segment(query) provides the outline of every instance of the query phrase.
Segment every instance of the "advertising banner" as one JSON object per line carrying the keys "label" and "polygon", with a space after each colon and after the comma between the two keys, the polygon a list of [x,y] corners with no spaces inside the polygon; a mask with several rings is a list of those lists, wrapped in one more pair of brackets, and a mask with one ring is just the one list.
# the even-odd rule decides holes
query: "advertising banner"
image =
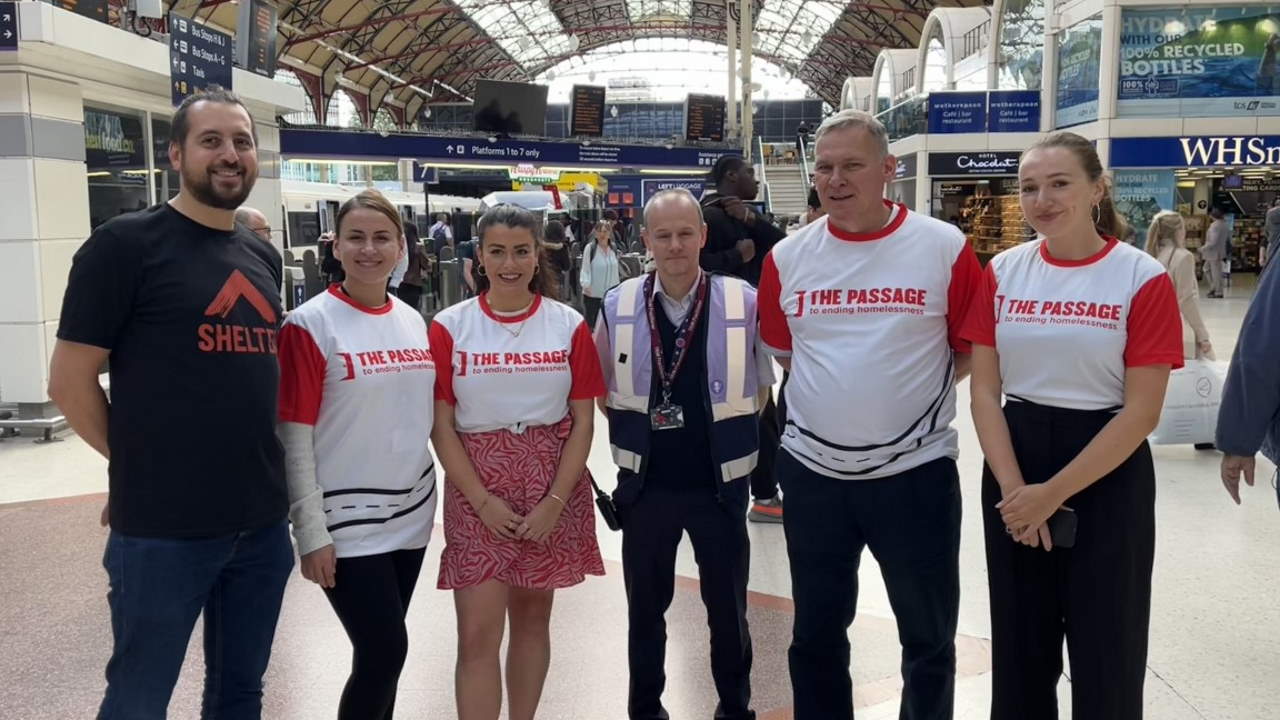
{"label": "advertising banner", "polygon": [[981,133],[986,131],[987,119],[987,98],[985,92],[933,92],[928,97],[928,133]]}
{"label": "advertising banner", "polygon": [[1145,243],[1146,231],[1155,215],[1162,210],[1175,210],[1175,178],[1173,170],[1115,170],[1113,197],[1116,209],[1136,232],[1136,237]]}
{"label": "advertising banner", "polygon": [[1100,57],[1102,30],[1102,20],[1100,16],[1079,23],[1061,33],[1058,39],[1055,127],[1060,128],[1096,120],[1098,116],[1098,91],[1100,76]]}
{"label": "advertising banner", "polygon": [[1014,90],[1010,91],[989,91],[988,110],[988,132],[1039,132],[1041,115],[1041,94],[1039,90]]}
{"label": "advertising banner", "polygon": [[1123,117],[1280,116],[1280,9],[1280,5],[1254,5],[1131,10],[1123,9],[1122,17],[1117,115]]}

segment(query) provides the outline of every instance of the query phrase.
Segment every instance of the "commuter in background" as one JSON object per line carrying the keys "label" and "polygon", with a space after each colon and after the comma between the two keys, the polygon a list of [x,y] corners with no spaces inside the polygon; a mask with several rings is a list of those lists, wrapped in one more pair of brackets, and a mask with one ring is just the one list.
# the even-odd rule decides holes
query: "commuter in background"
{"label": "commuter in background", "polygon": [[1186,225],[1181,215],[1173,211],[1162,211],[1154,217],[1148,229],[1146,251],[1158,260],[1171,277],[1183,322],[1183,354],[1185,359],[1204,358],[1211,360],[1215,358],[1207,329],[1201,316],[1198,300],[1199,290],[1195,273],[1195,257],[1185,247]]}
{"label": "commuter in background", "polygon": [[[281,255],[233,218],[258,179],[258,158],[253,118],[235,94],[213,87],[188,97],[174,113],[168,159],[181,175],[181,192],[169,202],[107,221],[78,249],[72,264],[51,365],[49,394],[84,441],[109,460],[109,533],[103,562],[108,578],[113,646],[99,718],[164,719],[195,623],[203,614],[206,675],[203,716],[242,719],[261,716],[263,685],[284,588],[293,562],[287,522],[288,505],[282,448],[274,430],[279,376],[275,342],[281,316]],[[110,360],[111,399],[109,403],[98,381],[98,370]]]}
{"label": "commuter in background", "polygon": [[1214,207],[1209,213],[1213,219],[1206,232],[1206,240],[1200,251],[1204,264],[1204,273],[1207,277],[1209,287],[1208,298],[1223,298],[1223,286],[1224,262],[1229,258],[1230,236],[1230,227],[1221,208]]}
{"label": "commuter in background", "polygon": [[246,227],[252,232],[266,242],[270,243],[272,229],[265,215],[256,209],[246,206],[242,206],[235,211],[235,220]]}
{"label": "commuter in background", "polygon": [[972,412],[985,459],[982,496],[992,627],[992,720],[1057,719],[1064,636],[1069,650],[1072,716],[1078,720],[1142,719],[1155,539],[1155,473],[1147,438],[1158,423],[1170,370],[1183,365],[1181,322],[1172,281],[1160,262],[1101,229],[1122,226],[1111,200],[1111,187],[1092,142],[1071,132],[1051,134],[1023,154],[1018,170],[1022,213],[1039,236],[991,259],[963,335],[973,342]]}
{"label": "commuter in background", "polygon": [[445,213],[440,213],[435,216],[435,221],[428,230],[428,236],[431,241],[431,245],[432,253],[438,258],[442,249],[447,246],[452,246],[454,239],[454,235],[451,227],[449,223],[449,216]]}
{"label": "commuter in background", "polygon": [[407,222],[402,224],[405,250],[409,259],[406,270],[396,294],[402,300],[410,307],[420,312],[420,304],[424,281],[430,262],[427,252],[423,245],[419,240],[418,230],[415,224]]}
{"label": "commuter in background", "polygon": [[629,718],[647,720],[669,717],[660,700],[665,686],[666,611],[673,599],[677,548],[686,531],[692,543],[710,628],[712,673],[719,700],[714,717],[729,720],[750,720],[756,716],[750,709],[752,650],[745,611],[750,548],[745,519],[749,497],[748,479],[758,451],[756,414],[773,382],[772,362],[757,339],[756,290],[740,279],[700,271],[697,255],[707,233],[698,202],[686,189],[658,192],[645,207],[643,238],[656,263],[656,272],[630,279],[607,294],[595,342],[609,389],[607,408],[611,444],[620,469],[614,499],[622,520],[622,559],[628,603]]}
{"label": "commuter in background", "polygon": [[594,327],[606,292],[621,283],[619,257],[618,253],[614,248],[614,223],[607,219],[603,219],[596,223],[592,242],[584,248],[581,261],[580,282],[583,294],[585,317],[589,327]]}
{"label": "commuter in background", "polygon": [[599,363],[588,328],[577,311],[555,300],[555,279],[542,250],[541,221],[527,210],[505,204],[488,211],[479,222],[480,296],[447,308],[436,316],[429,332],[432,357],[438,360],[433,444],[446,473],[444,524],[446,544],[441,560],[439,588],[453,590],[458,620],[457,702],[459,720],[497,720],[501,709],[503,681],[498,653],[509,621],[506,681],[511,720],[533,719],[550,663],[549,621],[555,590],[578,584],[588,575],[604,574],[596,539],[593,502],[585,463],[591,444],[595,399],[605,394]]}
{"label": "commuter in background", "polygon": [[825,215],[822,209],[821,202],[816,187],[811,187],[806,202],[807,208],[803,224],[807,225],[819,219]]}
{"label": "commuter in background", "polygon": [[455,257],[458,267],[463,298],[470,298],[475,296],[478,291],[477,277],[479,267],[476,256],[476,242],[472,240],[467,240],[455,243]]}
{"label": "commuter in background", "polygon": [[1273,202],[1265,217],[1264,232],[1264,242],[1261,263],[1264,268],[1270,265],[1272,257],[1280,252],[1280,197],[1277,197]]}
{"label": "commuter in background", "polygon": [[[760,283],[763,258],[786,234],[746,204],[755,198],[760,188],[751,165],[739,156],[724,156],[719,159],[710,171],[708,179],[714,189],[704,194],[701,202],[708,227],[707,243],[700,254],[700,264],[704,270],[721,272],[745,279],[755,287]],[[777,409],[770,393],[765,409],[760,415],[760,457],[751,482],[754,500],[748,518],[757,522],[780,523],[783,518],[783,497],[779,494],[775,470],[780,434]]]}
{"label": "commuter in background", "polygon": [[845,110],[827,119],[816,132],[816,184],[826,216],[778,243],[765,258],[759,291],[760,337],[789,373],[784,392],[786,423],[776,469],[787,504],[784,527],[796,610],[789,658],[796,720],[848,720],[853,717],[848,630],[856,614],[859,563],[868,546],[879,563],[902,641],[902,720],[951,719],[954,704],[955,642],[959,600],[960,489],[957,467],[958,437],[954,428],[956,382],[968,375],[969,346],[958,335],[982,270],[959,229],[883,199],[896,168],[885,127],[865,111]]}
{"label": "commuter in background", "polygon": [[1221,466],[1221,480],[1236,504],[1240,502],[1239,483],[1242,473],[1247,484],[1253,486],[1255,477],[1255,456],[1259,451],[1274,464],[1280,464],[1280,333],[1280,274],[1273,268],[1262,274],[1256,293],[1245,315],[1224,388],[1216,435],[1216,445],[1224,454]]}
{"label": "commuter in background", "polygon": [[392,720],[398,679],[409,648],[405,618],[432,531],[437,500],[435,466],[428,444],[432,423],[435,372],[428,347],[426,324],[416,307],[387,293],[387,279],[406,248],[397,209],[376,190],[366,190],[345,202],[337,214],[336,255],[346,271],[345,279],[291,312],[280,333],[279,434],[284,445],[292,524],[304,578],[320,585],[352,643],[352,668],[337,708],[338,720]]}
{"label": "commuter in background", "polygon": [[572,262],[565,227],[557,220],[548,221],[545,227],[545,246],[547,257],[556,275],[559,292],[557,299],[567,303],[571,301],[570,271],[572,267]]}

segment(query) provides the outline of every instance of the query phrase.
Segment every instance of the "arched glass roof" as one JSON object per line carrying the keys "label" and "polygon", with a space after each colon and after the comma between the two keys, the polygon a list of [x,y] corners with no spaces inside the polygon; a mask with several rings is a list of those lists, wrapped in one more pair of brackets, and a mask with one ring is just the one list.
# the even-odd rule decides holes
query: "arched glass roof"
{"label": "arched glass roof", "polygon": [[803,61],[841,16],[847,3],[824,0],[768,0],[761,9],[756,26],[760,52],[771,55],[784,57],[793,61]]}
{"label": "arched glass roof", "polygon": [[465,12],[479,27],[487,32],[515,60],[524,67],[549,58],[562,56],[576,46],[553,11],[548,0],[512,0],[508,2],[494,2],[490,0],[455,0],[455,4]]}
{"label": "arched glass roof", "polygon": [[[710,42],[671,37],[648,37],[611,44],[559,63],[535,78],[535,82],[549,86],[549,103],[568,102],[572,85],[590,84],[607,86],[609,100],[669,102],[684,100],[687,93],[704,93],[724,96],[727,90],[727,47]],[[756,57],[753,62],[752,80],[761,86],[754,97],[775,100],[813,98],[807,85],[776,64]]]}

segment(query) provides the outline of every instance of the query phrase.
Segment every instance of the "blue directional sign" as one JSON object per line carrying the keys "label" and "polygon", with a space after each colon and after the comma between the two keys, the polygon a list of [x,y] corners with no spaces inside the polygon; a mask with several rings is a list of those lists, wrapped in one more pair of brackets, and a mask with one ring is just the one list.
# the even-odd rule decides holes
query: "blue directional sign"
{"label": "blue directional sign", "polygon": [[0,2],[0,51],[12,51],[17,50],[19,37],[17,12],[15,2]]}
{"label": "blue directional sign", "polygon": [[233,45],[231,36],[172,12],[169,17],[170,45],[171,98],[174,106],[180,105],[185,98],[212,85],[217,85],[228,90],[232,89],[232,71]]}
{"label": "blue directional sign", "polygon": [[987,98],[985,92],[936,92],[929,95],[928,102],[928,132],[933,133],[979,133],[987,131]]}
{"label": "blue directional sign", "polygon": [[1009,91],[992,91],[988,93],[988,132],[1038,132],[1040,128],[1041,108],[1041,94],[1039,90],[1013,90]]}

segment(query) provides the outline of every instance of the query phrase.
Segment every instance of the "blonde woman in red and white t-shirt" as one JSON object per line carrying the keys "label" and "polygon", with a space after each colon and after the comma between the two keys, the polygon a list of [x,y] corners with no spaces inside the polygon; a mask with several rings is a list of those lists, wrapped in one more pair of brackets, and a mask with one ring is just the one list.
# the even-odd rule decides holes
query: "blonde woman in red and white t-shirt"
{"label": "blonde woman in red and white t-shirt", "polygon": [[1114,237],[1120,222],[1110,201],[1110,186],[1091,141],[1072,133],[1054,133],[1024,153],[1018,170],[1023,214],[1040,237],[997,255],[988,265],[983,286],[973,302],[962,336],[972,342],[972,412],[985,459],[982,495],[992,619],[993,720],[1055,719],[1064,636],[1070,652],[1073,718],[1142,718],[1155,537],[1153,460],[1145,439],[1158,422],[1170,370],[1183,365],[1181,322],[1172,283],[1159,261]]}
{"label": "blonde woman in red and white t-shirt", "polygon": [[446,545],[441,561],[439,588],[455,590],[459,641],[456,687],[459,720],[497,720],[503,703],[499,651],[508,619],[510,623],[507,669],[509,716],[513,720],[533,719],[550,662],[549,623],[554,591],[604,572],[595,534],[594,509],[585,465],[591,442],[595,398],[605,395],[601,370],[589,330],[577,311],[555,300],[554,273],[542,251],[541,224],[531,212],[512,206],[500,206],[486,213],[478,224],[481,295],[437,314],[429,332],[432,355],[437,361],[436,420],[433,441],[446,475],[444,518]]}

